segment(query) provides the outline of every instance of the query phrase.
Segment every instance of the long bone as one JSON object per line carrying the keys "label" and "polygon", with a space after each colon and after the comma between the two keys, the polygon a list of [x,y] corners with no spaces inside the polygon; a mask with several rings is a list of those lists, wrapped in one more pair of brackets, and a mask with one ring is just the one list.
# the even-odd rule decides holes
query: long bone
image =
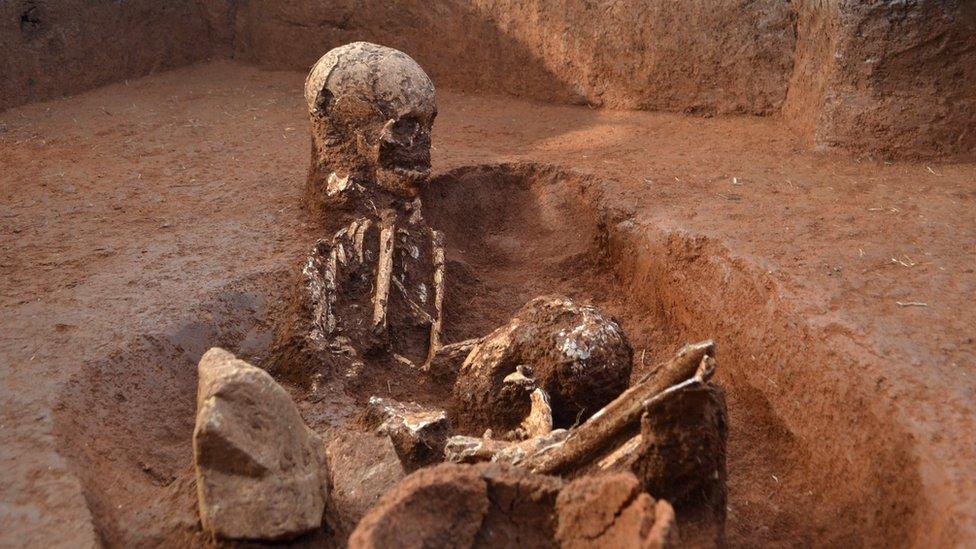
{"label": "long bone", "polygon": [[442,232],[431,229],[430,233],[432,246],[432,257],[434,269],[433,276],[435,317],[430,329],[428,356],[423,367],[423,371],[429,371],[430,366],[441,346],[442,317],[444,294],[445,256],[443,244],[444,238]]}
{"label": "long bone", "polygon": [[674,358],[648,374],[637,384],[626,391],[619,397],[599,411],[583,424],[572,430],[564,442],[527,457],[520,465],[534,472],[548,474],[566,473],[582,467],[614,441],[629,427],[637,424],[644,410],[657,399],[665,398],[669,391],[677,390],[686,384],[707,382],[714,371],[714,343],[709,341],[684,346]]}
{"label": "long bone", "polygon": [[[448,444],[451,450],[447,456],[448,460],[470,462],[494,460],[509,462],[534,471],[552,474],[570,472],[587,467],[593,459],[613,447],[623,433],[629,428],[637,425],[645,410],[680,390],[708,381],[714,371],[714,344],[710,341],[685,346],[670,360],[644,376],[634,385],[580,426],[572,429],[565,436],[549,441],[547,435],[533,437],[519,443],[462,436],[452,437]],[[639,446],[640,438],[639,434],[623,442],[597,464],[602,469],[607,469],[625,458]]]}

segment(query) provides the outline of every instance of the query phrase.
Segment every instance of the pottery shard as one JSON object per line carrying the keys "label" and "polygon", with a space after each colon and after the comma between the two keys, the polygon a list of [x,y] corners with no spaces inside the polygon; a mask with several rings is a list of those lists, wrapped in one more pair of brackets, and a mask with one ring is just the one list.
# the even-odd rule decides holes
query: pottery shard
{"label": "pottery shard", "polygon": [[288,539],[319,527],[322,521],[328,487],[324,467],[324,447],[319,437],[306,426],[288,393],[266,372],[243,361],[223,349],[212,348],[202,358],[198,367],[197,417],[193,437],[194,458],[200,519],[205,530],[219,538],[273,540]]}
{"label": "pottery shard", "polygon": [[675,515],[670,505],[662,500],[655,502],[651,496],[641,491],[639,481],[630,473],[582,477],[562,488],[556,503],[558,522],[556,537],[560,547],[568,549],[607,547],[624,547],[661,548],[673,545],[676,539]]}
{"label": "pottery shard", "polygon": [[451,430],[445,411],[427,408],[415,403],[401,403],[390,398],[371,397],[367,406],[364,422],[367,427],[378,433],[388,435],[392,441],[398,455],[407,469],[411,470],[444,460],[444,446]]}
{"label": "pottery shard", "polygon": [[470,434],[490,428],[499,434],[517,428],[529,412],[531,391],[520,385],[505,383],[506,378],[521,366],[530,367],[535,387],[543,389],[548,396],[555,427],[567,427],[585,419],[611,401],[627,388],[632,368],[632,349],[620,326],[594,307],[580,304],[562,296],[544,296],[531,300],[506,324],[484,338],[475,345],[462,364],[454,388],[454,395],[463,413],[458,414],[457,422],[461,430]]}

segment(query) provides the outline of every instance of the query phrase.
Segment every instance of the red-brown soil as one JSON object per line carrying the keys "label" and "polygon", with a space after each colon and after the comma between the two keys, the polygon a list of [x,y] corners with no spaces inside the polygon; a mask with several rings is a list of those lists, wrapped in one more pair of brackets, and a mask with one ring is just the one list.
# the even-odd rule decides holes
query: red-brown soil
{"label": "red-brown soil", "polygon": [[130,0],[117,2],[78,0],[7,0],[0,8],[0,108],[81,91],[216,57],[231,57],[271,69],[305,71],[328,49],[361,39],[397,48],[416,59],[439,86],[476,93],[508,93],[524,98],[616,108],[719,114],[781,115],[807,148],[844,150],[900,159],[941,158],[976,160],[976,4],[970,0],[927,2],[787,0],[569,0]]}
{"label": "red-brown soil", "polygon": [[[976,166],[968,164],[907,164],[809,153],[778,118],[689,118],[675,115],[602,111],[440,91],[433,163],[439,174],[425,199],[431,223],[447,233],[456,294],[447,311],[451,339],[486,332],[531,297],[556,290],[594,301],[619,318],[635,348],[635,376],[685,341],[715,337],[730,416],[728,538],[732,545],[967,545],[976,541],[974,419],[975,314],[969,305],[976,294]],[[189,471],[196,361],[209,345],[223,344],[243,358],[260,360],[300,256],[321,233],[299,205],[309,150],[299,73],[267,72],[219,61],[111,86],[72,98],[30,105],[0,113],[0,243],[0,305],[4,309],[2,359],[2,455],[0,532],[25,544],[135,544],[199,542]],[[301,404],[312,426],[354,421],[358,394],[324,393]],[[395,398],[414,386],[395,387],[387,388]],[[464,168],[508,162],[506,167]]]}

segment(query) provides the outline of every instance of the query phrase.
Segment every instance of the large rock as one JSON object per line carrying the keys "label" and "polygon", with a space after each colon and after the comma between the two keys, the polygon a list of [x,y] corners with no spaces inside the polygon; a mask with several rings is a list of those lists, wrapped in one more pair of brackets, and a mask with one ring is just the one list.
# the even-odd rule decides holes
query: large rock
{"label": "large rock", "polygon": [[[475,346],[462,365],[453,391],[459,413],[456,422],[463,431],[478,434],[488,427],[500,434],[518,427],[530,410],[530,391],[537,386],[548,394],[555,427],[567,427],[585,419],[615,398],[627,388],[632,367],[632,349],[620,326],[594,307],[580,304],[562,296],[543,296],[528,302],[508,323],[487,336]],[[520,366],[529,366],[534,383],[530,386],[507,382]]]}
{"label": "large rock", "polygon": [[272,540],[289,539],[321,526],[328,489],[324,466],[324,447],[319,437],[306,426],[289,394],[264,371],[238,359],[224,349],[212,348],[202,358],[198,367],[197,415],[193,441],[200,519],[205,530],[219,538]]}

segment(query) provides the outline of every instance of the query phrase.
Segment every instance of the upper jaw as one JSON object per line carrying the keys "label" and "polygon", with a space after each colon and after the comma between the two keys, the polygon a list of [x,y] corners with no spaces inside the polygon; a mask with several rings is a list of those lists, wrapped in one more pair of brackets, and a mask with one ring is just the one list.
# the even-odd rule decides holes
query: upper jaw
{"label": "upper jaw", "polygon": [[385,168],[381,166],[377,168],[376,174],[377,184],[382,188],[395,194],[407,197],[412,197],[416,195],[422,185],[426,183],[430,175],[430,169],[415,169],[396,166],[389,168]]}
{"label": "upper jaw", "polygon": [[383,140],[377,152],[377,182],[386,189],[401,195],[414,196],[418,188],[429,178],[431,170],[429,139],[422,135],[413,135],[408,143],[391,140]]}

